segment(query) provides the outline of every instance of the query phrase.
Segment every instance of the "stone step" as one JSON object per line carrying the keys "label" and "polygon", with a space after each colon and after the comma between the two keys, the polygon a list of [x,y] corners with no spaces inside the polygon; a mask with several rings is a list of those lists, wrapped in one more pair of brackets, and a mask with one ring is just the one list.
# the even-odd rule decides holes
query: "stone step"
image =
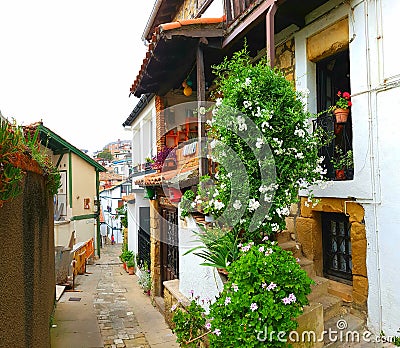
{"label": "stone step", "polygon": [[279,243],[279,245],[282,249],[287,251],[291,251],[293,255],[295,258],[299,258],[302,257],[301,246],[301,244],[294,241],[287,241],[289,242]]}
{"label": "stone step", "polygon": [[302,257],[298,258],[300,259],[299,264],[303,270],[305,270],[308,276],[311,278],[315,277],[316,275],[314,267],[314,262],[311,260],[302,256]]}
{"label": "stone step", "polygon": [[165,311],[165,304],[164,299],[163,297],[155,296],[154,298],[155,306],[162,315],[164,315]]}
{"label": "stone step", "polygon": [[279,232],[275,235],[276,237],[276,241],[277,239],[278,244],[285,243],[293,240],[291,233],[287,230],[284,230]]}
{"label": "stone step", "polygon": [[[327,332],[324,336],[324,347],[334,348],[339,347],[353,347],[359,342],[363,342],[363,334],[365,325],[365,321],[361,319],[354,315],[347,313],[347,314],[336,316],[324,322],[324,330]],[[365,342],[365,347],[374,347],[373,343],[369,343]]]}
{"label": "stone step", "polygon": [[331,294],[336,296],[340,298],[345,302],[350,303],[353,301],[352,292],[352,286],[350,285],[344,284],[333,280],[329,280],[329,285],[328,292]]}
{"label": "stone step", "polygon": [[322,304],[324,312],[324,321],[327,321],[332,318],[336,316],[345,314],[347,313],[347,309],[343,306],[343,301],[339,298],[335,296],[327,294],[323,295],[321,295],[316,298],[313,298],[313,302],[316,302]]}
{"label": "stone step", "polygon": [[311,292],[308,296],[309,301],[312,302],[318,302],[319,297],[323,296],[328,295],[329,284],[329,280],[325,278],[317,276],[312,276],[314,277],[311,277],[314,282],[315,283],[311,285]]}

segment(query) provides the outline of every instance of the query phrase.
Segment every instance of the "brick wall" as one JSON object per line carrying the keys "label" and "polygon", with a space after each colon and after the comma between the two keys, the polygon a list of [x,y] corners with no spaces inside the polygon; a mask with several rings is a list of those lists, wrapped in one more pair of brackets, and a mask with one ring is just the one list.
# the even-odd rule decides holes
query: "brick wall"
{"label": "brick wall", "polygon": [[157,151],[161,150],[165,144],[165,130],[164,109],[164,101],[162,97],[158,96],[155,97],[156,119],[156,141]]}

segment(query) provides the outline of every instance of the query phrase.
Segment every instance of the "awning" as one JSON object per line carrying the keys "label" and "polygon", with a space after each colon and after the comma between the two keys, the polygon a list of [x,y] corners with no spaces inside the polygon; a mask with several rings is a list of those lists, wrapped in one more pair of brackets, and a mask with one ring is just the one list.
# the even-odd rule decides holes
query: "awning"
{"label": "awning", "polygon": [[134,94],[137,98],[146,93],[155,93],[159,95],[163,95],[171,89],[179,87],[182,82],[191,70],[194,64],[198,45],[201,40],[204,47],[211,47],[219,49],[222,44],[222,40],[224,33],[224,17],[218,18],[200,18],[162,24],[157,27],[153,35],[139,72],[130,90],[130,94]]}

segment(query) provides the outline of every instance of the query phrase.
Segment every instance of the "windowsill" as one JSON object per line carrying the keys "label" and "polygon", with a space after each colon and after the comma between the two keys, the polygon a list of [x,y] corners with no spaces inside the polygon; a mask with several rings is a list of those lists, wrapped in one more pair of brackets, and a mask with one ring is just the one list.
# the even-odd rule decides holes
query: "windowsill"
{"label": "windowsill", "polygon": [[54,221],[54,224],[57,225],[65,225],[70,223],[72,221],[68,220],[65,220],[61,221]]}

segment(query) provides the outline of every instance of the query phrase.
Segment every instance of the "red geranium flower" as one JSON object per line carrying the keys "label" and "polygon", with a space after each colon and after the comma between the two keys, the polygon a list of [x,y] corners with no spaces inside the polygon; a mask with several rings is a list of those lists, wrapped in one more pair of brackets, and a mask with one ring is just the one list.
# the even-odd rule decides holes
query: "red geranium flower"
{"label": "red geranium flower", "polygon": [[344,92],[343,94],[343,98],[348,99],[350,98],[350,94],[348,92]]}

